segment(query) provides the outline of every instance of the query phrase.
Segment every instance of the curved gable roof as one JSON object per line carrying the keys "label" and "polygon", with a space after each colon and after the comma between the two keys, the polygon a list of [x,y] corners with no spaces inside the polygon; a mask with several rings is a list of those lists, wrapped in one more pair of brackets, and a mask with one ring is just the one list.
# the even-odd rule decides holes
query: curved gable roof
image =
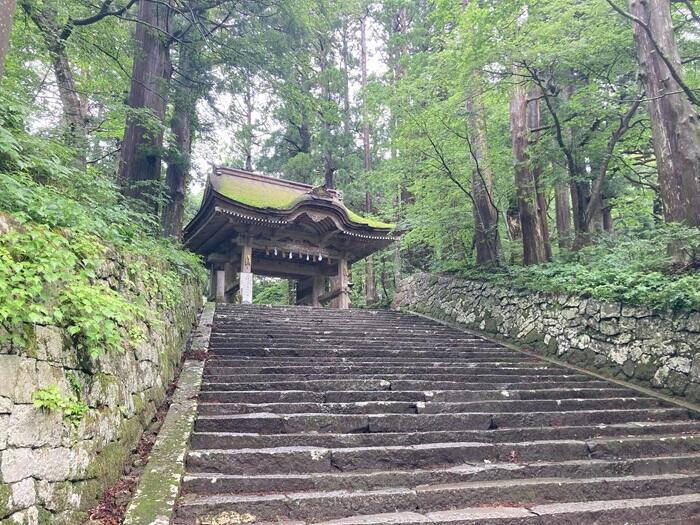
{"label": "curved gable roof", "polygon": [[367,228],[383,230],[392,230],[394,225],[374,219],[363,217],[346,207],[342,201],[342,194],[335,190],[329,190],[322,187],[318,188],[305,184],[276,178],[236,169],[219,167],[209,179],[208,184],[212,191],[229,200],[260,211],[291,212],[296,208],[305,204],[318,204],[322,202],[327,206],[334,208],[352,225]]}

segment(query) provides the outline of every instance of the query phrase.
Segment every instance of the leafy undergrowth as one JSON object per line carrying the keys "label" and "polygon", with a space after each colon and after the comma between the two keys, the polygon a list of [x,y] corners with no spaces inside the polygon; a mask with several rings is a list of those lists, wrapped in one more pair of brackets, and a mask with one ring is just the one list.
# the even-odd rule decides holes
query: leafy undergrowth
{"label": "leafy undergrowth", "polygon": [[[158,304],[165,308],[174,306],[181,300],[183,281],[203,279],[203,269],[198,259],[158,235],[158,224],[147,215],[137,212],[125,202],[108,176],[93,167],[75,167],[72,152],[58,145],[56,140],[30,135],[23,130],[26,111],[20,100],[0,92],[0,341],[9,339],[17,346],[30,344],[27,327],[32,324],[53,325],[64,328],[72,337],[77,347],[95,356],[105,351],[122,349],[140,336],[137,326],[139,320],[149,321],[146,304]],[[114,283],[114,273],[120,276]]]}
{"label": "leafy undergrowth", "polygon": [[[700,230],[671,225],[648,230],[623,232],[597,239],[596,244],[576,252],[564,252],[549,264],[526,267],[504,267],[487,271],[476,269],[458,269],[459,273],[465,277],[488,281],[508,287],[533,291],[564,293],[636,305],[643,305],[662,310],[700,310]],[[670,251],[676,254],[673,258]]]}

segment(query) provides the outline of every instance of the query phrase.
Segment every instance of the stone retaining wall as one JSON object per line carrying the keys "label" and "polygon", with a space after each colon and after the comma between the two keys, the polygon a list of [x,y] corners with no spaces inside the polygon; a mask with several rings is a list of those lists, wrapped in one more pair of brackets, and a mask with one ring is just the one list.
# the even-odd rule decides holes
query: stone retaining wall
{"label": "stone retaining wall", "polygon": [[682,313],[658,312],[647,308],[604,302],[572,296],[518,291],[484,282],[468,280],[449,275],[433,275],[422,273],[403,278],[398,287],[392,307],[409,310],[485,332],[605,375],[631,381],[700,404],[700,312]]}
{"label": "stone retaining wall", "polygon": [[[0,346],[0,524],[74,524],[82,522],[81,511],[93,505],[107,487],[121,476],[126,461],[166,396],[166,388],[174,375],[201,302],[200,283],[185,282],[181,304],[172,310],[155,303],[148,304],[149,324],[141,324],[142,340],[123,352],[109,352],[94,360],[80,355],[62,330],[49,326],[34,326],[29,335],[33,343],[27,347]],[[36,390],[56,384],[65,397],[73,391],[69,379],[80,386],[82,400],[91,407],[76,427],[58,413],[35,409],[32,404],[32,395]],[[125,292],[131,293],[144,287],[133,275],[127,276],[125,264],[116,257],[102,268],[101,278],[115,288],[131,287]]]}

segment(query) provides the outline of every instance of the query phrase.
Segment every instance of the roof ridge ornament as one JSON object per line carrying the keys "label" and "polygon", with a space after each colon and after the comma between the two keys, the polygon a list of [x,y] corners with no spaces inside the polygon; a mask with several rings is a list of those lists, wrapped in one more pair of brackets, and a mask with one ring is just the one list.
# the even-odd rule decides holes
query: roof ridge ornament
{"label": "roof ridge ornament", "polygon": [[331,190],[324,184],[322,185],[316,186],[307,192],[312,198],[319,199],[342,202],[342,196],[338,190]]}

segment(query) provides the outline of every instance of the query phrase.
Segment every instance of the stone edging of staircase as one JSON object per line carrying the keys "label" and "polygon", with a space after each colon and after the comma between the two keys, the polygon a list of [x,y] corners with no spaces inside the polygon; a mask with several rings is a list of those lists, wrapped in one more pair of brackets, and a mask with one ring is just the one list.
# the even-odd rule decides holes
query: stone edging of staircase
{"label": "stone edging of staircase", "polygon": [[646,388],[636,384],[602,375],[587,369],[579,367],[558,359],[543,355],[535,351],[528,350],[521,348],[514,344],[486,333],[475,330],[469,329],[459,324],[436,318],[404,308],[400,308],[395,310],[430,320],[468,334],[480,337],[487,341],[495,343],[520,353],[538,358],[542,360],[595,378],[613,383],[649,396],[654,397],[692,411],[700,418],[700,405],[666,395],[660,393],[651,389]]}
{"label": "stone edging of staircase", "polygon": [[215,303],[207,303],[202,311],[189,353],[193,358],[187,358],[184,363],[171,404],[157,439],[133,497],[130,502],[124,520],[124,525],[168,525],[172,519],[185,469],[185,456],[197,411],[197,395],[201,385],[204,366],[204,357],[208,351],[215,307]]}

